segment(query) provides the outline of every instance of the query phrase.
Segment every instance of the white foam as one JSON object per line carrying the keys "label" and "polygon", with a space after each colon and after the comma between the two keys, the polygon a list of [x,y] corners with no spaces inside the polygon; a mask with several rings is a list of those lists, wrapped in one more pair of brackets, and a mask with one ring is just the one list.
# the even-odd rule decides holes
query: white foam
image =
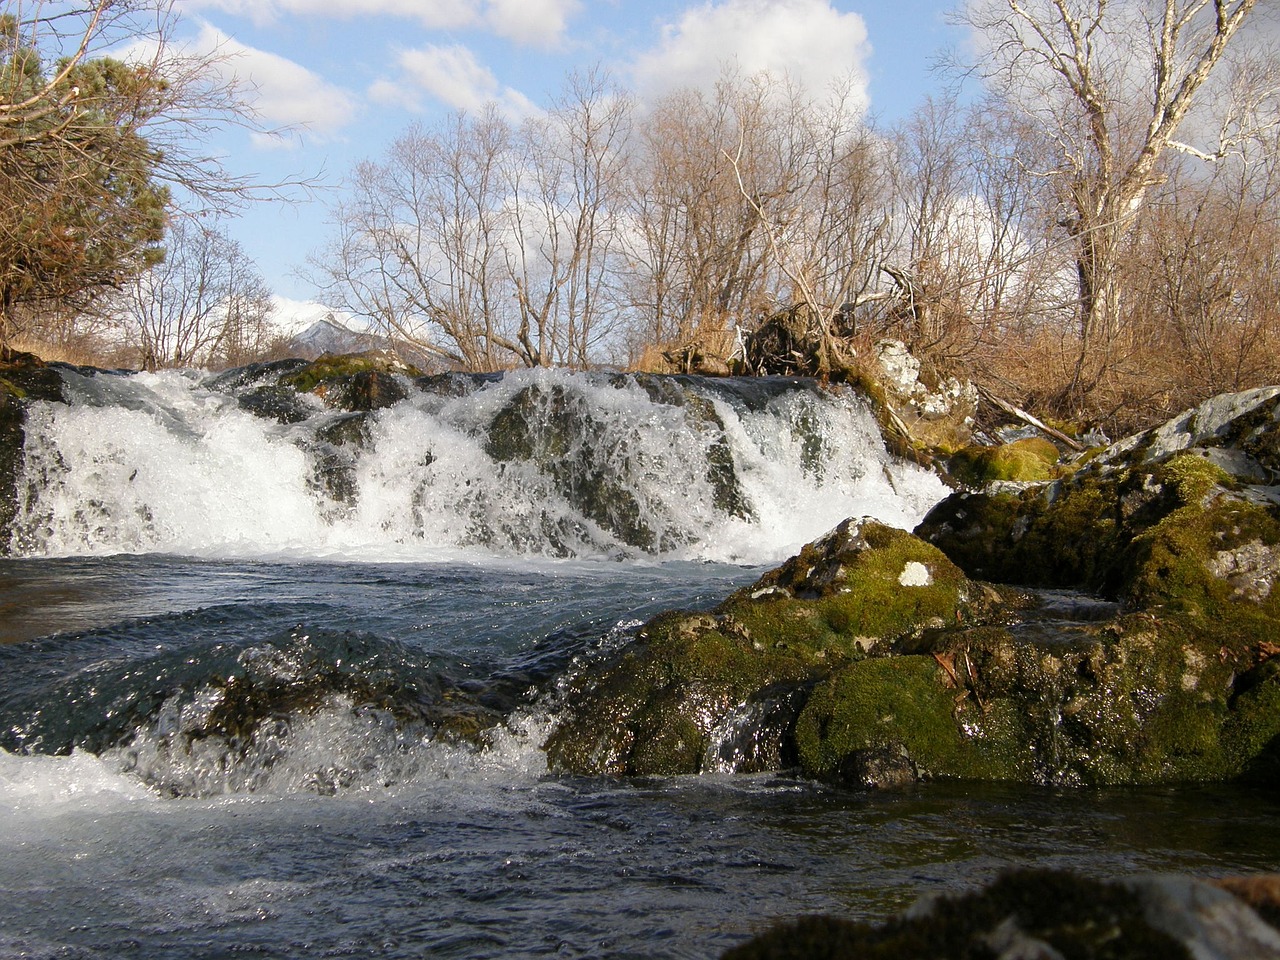
{"label": "white foam", "polygon": [[[896,526],[911,527],[947,492],[935,475],[889,457],[870,414],[856,397],[797,392],[777,397],[766,410],[747,412],[720,398],[713,402],[724,436],[677,405],[657,403],[635,382],[592,380],[553,370],[516,373],[460,398],[420,394],[371,416],[368,442],[354,452],[355,504],[337,503],[316,481],[313,454],[317,425],[334,416],[317,404],[313,420],[288,426],[250,415],[224,394],[205,388],[194,375],[99,376],[91,403],[32,405],[27,422],[26,473],[13,541],[15,554],[53,556],[156,552],[211,557],[333,557],[370,559],[435,559],[477,549],[508,555],[638,556],[642,554],[566,498],[553,476],[520,458],[496,463],[487,449],[489,424],[523,388],[555,390],[590,421],[591,438],[570,437],[561,457],[589,459],[598,476],[627,490],[636,521],[654,537],[650,552],[666,558],[761,563],[779,560],[849,516],[871,515]],[[717,503],[710,459],[725,456],[726,445],[749,517],[734,516]]]}
{"label": "white foam", "polygon": [[157,799],[155,794],[136,779],[123,774],[112,761],[79,751],[66,756],[19,756],[0,749],[0,837],[21,830],[23,822],[78,811],[99,811],[153,804]]}

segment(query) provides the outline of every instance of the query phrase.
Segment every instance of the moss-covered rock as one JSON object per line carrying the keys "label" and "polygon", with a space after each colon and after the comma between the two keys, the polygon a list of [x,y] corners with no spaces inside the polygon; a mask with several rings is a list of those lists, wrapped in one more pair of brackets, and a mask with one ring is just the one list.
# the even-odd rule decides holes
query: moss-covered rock
{"label": "moss-covered rock", "polygon": [[1030,437],[997,446],[968,445],[948,459],[946,466],[953,479],[966,486],[980,488],[995,482],[1035,482],[1046,481],[1054,477],[1060,456],[1059,449],[1051,442],[1041,437]]}
{"label": "moss-covered rock", "polygon": [[853,663],[934,630],[982,621],[1001,605],[998,595],[970,583],[940,552],[907,533],[867,519],[847,522],[709,613],[670,613],[654,619],[621,652],[582,671],[567,692],[562,720],[546,744],[552,767],[581,773],[666,774],[698,772],[711,762],[723,762],[722,741],[737,719],[758,724],[754,742],[770,745],[730,764],[737,770],[755,770],[772,758],[775,765],[795,756],[795,722],[810,687],[841,665]]}
{"label": "moss-covered rock", "polygon": [[[770,745],[726,765],[739,770],[794,763],[807,776],[850,785],[890,786],[922,779],[989,779],[1069,785],[1146,784],[1247,778],[1274,781],[1280,749],[1280,669],[1269,666],[1280,648],[1268,568],[1276,539],[1269,510],[1239,496],[1219,468],[1185,453],[1126,476],[1109,474],[1051,491],[977,499],[984,505],[1007,498],[1023,529],[990,538],[990,555],[1032,584],[1111,585],[1116,603],[1080,606],[1074,616],[1049,598],[971,580],[941,551],[917,536],[868,520],[848,521],[707,613],[667,613],[641,628],[634,643],[579,673],[568,692],[563,718],[547,744],[552,767],[581,773],[672,774],[726,766],[725,733],[756,722],[756,734],[742,739]],[[1038,561],[1025,552],[1028,539],[1050,555]],[[1086,536],[1068,524],[1084,517]]]}
{"label": "moss-covered rock", "polygon": [[390,406],[406,398],[409,392],[402,378],[421,377],[421,372],[390,353],[383,351],[370,351],[365,353],[336,355],[328,354],[280,377],[279,385],[301,393],[312,393],[321,398],[329,407],[350,411],[368,411]]}

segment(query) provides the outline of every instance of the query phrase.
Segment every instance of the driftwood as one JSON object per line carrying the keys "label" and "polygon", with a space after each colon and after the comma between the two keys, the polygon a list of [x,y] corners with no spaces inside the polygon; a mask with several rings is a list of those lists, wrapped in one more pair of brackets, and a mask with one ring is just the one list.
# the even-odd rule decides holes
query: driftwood
{"label": "driftwood", "polygon": [[1077,452],[1082,452],[1085,448],[1077,441],[1065,434],[1049,426],[1034,416],[994,395],[987,389],[979,384],[978,389],[980,396],[1002,411],[1026,423],[1051,437]]}

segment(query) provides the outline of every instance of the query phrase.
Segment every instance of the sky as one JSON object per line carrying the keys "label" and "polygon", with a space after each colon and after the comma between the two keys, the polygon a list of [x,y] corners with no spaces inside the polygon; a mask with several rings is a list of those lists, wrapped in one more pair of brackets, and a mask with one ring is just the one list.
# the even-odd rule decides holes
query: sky
{"label": "sky", "polygon": [[249,83],[264,125],[293,128],[289,135],[272,139],[243,131],[225,132],[215,145],[229,171],[270,181],[317,176],[325,186],[312,197],[256,203],[229,225],[229,232],[255,261],[271,289],[289,301],[313,300],[315,286],[305,278],[306,257],[320,249],[329,233],[327,218],[348,173],[359,161],[378,158],[415,121],[429,125],[460,109],[477,110],[490,100],[515,119],[545,108],[572,72],[601,67],[643,102],[678,86],[708,86],[729,62],[748,75],[763,69],[785,71],[817,91],[849,70],[862,87],[869,115],[885,127],[908,115],[926,94],[940,90],[945,80],[933,68],[940,54],[961,41],[946,16],[956,0],[706,0],[702,2],[611,0],[176,0],[182,19],[180,38],[204,48],[217,45],[234,71]]}

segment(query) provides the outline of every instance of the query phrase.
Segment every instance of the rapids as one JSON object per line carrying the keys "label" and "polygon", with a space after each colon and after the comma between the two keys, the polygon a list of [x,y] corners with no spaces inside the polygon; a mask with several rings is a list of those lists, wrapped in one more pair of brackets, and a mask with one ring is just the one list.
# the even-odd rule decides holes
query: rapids
{"label": "rapids", "polygon": [[182,371],[128,376],[63,374],[69,403],[35,403],[26,418],[25,471],[9,551],[22,557],[160,553],[225,557],[296,556],[353,559],[431,559],[473,546],[500,555],[680,558],[751,564],[780,559],[851,514],[871,514],[897,526],[911,527],[946,491],[933,474],[888,456],[867,405],[850,392],[820,391],[809,381],[590,376],[543,370],[495,378],[422,378],[404,401],[368,414],[330,409],[308,394],[277,419],[250,412],[280,372],[269,368],[210,377]]}

